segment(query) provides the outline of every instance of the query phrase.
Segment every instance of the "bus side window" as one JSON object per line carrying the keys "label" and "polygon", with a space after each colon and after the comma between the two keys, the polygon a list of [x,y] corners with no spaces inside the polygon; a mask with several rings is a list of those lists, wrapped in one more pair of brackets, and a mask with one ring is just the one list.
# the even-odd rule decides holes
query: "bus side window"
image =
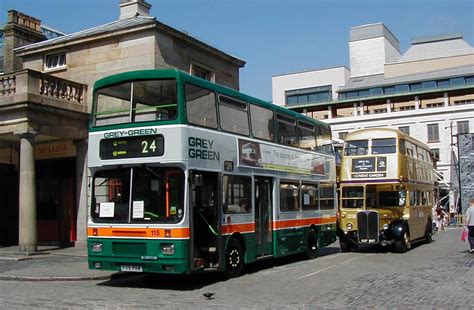
{"label": "bus side window", "polygon": [[274,118],[273,111],[253,104],[251,104],[250,107],[251,127],[252,135],[256,138],[265,140],[272,141],[274,137]]}
{"label": "bus side window", "polygon": [[277,139],[280,144],[292,146],[297,146],[298,142],[296,128],[296,121],[294,118],[281,115],[282,114],[277,114]]}
{"label": "bus side window", "polygon": [[223,209],[224,213],[228,214],[237,213],[249,213],[252,211],[251,200],[251,186],[252,182],[250,177],[243,176],[229,175],[224,175],[222,179],[223,189],[223,197],[222,195],[223,203]]}
{"label": "bus side window", "polygon": [[190,84],[185,84],[186,104],[186,110],[187,118],[189,123],[201,126],[212,128],[217,128],[217,120],[216,99],[215,95],[212,91],[195,86]]}
{"label": "bus side window", "polygon": [[299,211],[299,193],[300,195],[299,186],[297,183],[282,182],[280,185],[280,211]]}
{"label": "bus side window", "polygon": [[299,121],[298,124],[298,133],[299,147],[303,149],[312,150],[316,148],[316,143],[315,130],[314,126],[305,122]]}
{"label": "bus side window", "polygon": [[249,132],[248,111],[246,103],[238,100],[221,95],[219,95],[219,108],[220,124],[221,128],[225,131],[248,136]]}
{"label": "bus side window", "polygon": [[407,152],[406,147],[405,141],[404,139],[400,139],[399,142],[399,150],[400,154],[406,154],[406,150]]}

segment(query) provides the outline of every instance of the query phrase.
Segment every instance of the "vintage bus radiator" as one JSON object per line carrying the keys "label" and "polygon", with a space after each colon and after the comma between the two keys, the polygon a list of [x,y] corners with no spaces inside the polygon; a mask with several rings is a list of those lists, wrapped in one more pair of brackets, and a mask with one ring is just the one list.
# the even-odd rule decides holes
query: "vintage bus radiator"
{"label": "vintage bus radiator", "polygon": [[358,233],[358,243],[368,244],[379,243],[379,217],[378,212],[372,211],[362,211],[357,213]]}

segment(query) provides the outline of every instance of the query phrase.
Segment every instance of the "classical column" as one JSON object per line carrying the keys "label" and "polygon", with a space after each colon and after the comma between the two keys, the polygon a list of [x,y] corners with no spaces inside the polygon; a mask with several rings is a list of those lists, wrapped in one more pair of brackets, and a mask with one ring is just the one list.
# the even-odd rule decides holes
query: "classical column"
{"label": "classical column", "polygon": [[76,146],[76,199],[77,217],[76,222],[77,242],[85,242],[87,239],[86,233],[87,219],[87,192],[88,174],[89,176],[87,165],[87,140],[75,140],[74,143]]}
{"label": "classical column", "polygon": [[386,108],[388,113],[392,112],[391,111],[391,99],[387,99],[386,102]]}
{"label": "classical column", "polygon": [[419,110],[420,108],[420,101],[418,96],[415,96],[415,110]]}
{"label": "classical column", "polygon": [[34,141],[36,135],[26,134],[20,136],[20,169],[19,192],[19,252],[37,252],[37,222],[36,195],[35,172]]}
{"label": "classical column", "polygon": [[447,107],[449,106],[449,97],[447,92],[445,92],[444,95],[443,99],[444,101],[444,106]]}

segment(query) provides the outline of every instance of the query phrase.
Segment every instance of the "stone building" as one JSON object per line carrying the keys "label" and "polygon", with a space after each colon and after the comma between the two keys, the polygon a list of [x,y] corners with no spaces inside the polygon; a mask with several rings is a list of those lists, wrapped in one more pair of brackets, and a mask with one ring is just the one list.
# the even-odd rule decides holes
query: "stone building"
{"label": "stone building", "polygon": [[[340,67],[336,70],[324,69],[276,76],[272,78],[273,94],[273,102],[312,117],[324,120],[331,125],[334,139],[343,139],[347,133],[355,129],[375,127],[389,127],[398,129],[429,145],[432,153],[438,160],[437,171],[443,193],[448,196],[442,201],[445,205],[449,204],[453,213],[457,209],[458,192],[452,190],[454,185],[451,179],[451,168],[456,152],[456,134],[474,132],[474,50],[463,38],[462,34],[454,34],[414,39],[407,51],[401,53],[398,39],[382,22],[350,28],[349,45],[350,68]],[[318,72],[317,78],[307,79],[308,74]]]}
{"label": "stone building", "polygon": [[88,172],[86,163],[88,118],[90,110],[92,84],[97,80],[108,75],[131,70],[169,68],[175,68],[235,89],[239,89],[239,69],[245,65],[244,61],[158,21],[149,14],[151,5],[143,0],[120,0],[120,19],[109,23],[75,33],[59,36],[45,40],[41,35],[39,20],[14,11],[9,11],[9,21],[5,28],[11,27],[20,30],[12,36],[38,35],[24,44],[7,46],[8,33],[4,30],[4,74],[0,76],[0,168],[8,172],[8,186],[1,187],[0,199],[6,202],[8,219],[1,218],[0,242],[6,244],[19,243],[21,251],[35,251],[38,244],[70,245],[77,241],[85,240]]}

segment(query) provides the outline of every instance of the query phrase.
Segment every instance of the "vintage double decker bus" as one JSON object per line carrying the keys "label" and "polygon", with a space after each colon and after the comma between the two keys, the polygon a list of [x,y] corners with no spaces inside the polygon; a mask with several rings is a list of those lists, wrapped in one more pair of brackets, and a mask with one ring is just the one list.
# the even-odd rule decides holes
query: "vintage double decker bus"
{"label": "vintage double decker bus", "polygon": [[347,135],[344,145],[341,163],[340,182],[340,197],[338,227],[338,235],[341,249],[344,253],[361,245],[381,244],[383,246],[391,245],[396,252],[404,252],[409,250],[413,241],[424,240],[431,243],[432,235],[432,208],[434,201],[435,179],[433,171],[433,160],[427,145],[395,129],[375,128],[353,131]]}
{"label": "vintage double decker bus", "polygon": [[226,272],[230,277],[240,274],[244,264],[264,258],[279,257],[297,253],[305,253],[307,257],[315,257],[318,249],[336,240],[336,214],[337,210],[335,164],[334,156],[329,145],[331,137],[330,127],[321,122],[176,70],[146,70],[119,74],[101,79],[95,83],[89,140],[88,163],[92,176],[88,228],[88,268],[102,270],[190,274],[196,272],[216,270]]}

